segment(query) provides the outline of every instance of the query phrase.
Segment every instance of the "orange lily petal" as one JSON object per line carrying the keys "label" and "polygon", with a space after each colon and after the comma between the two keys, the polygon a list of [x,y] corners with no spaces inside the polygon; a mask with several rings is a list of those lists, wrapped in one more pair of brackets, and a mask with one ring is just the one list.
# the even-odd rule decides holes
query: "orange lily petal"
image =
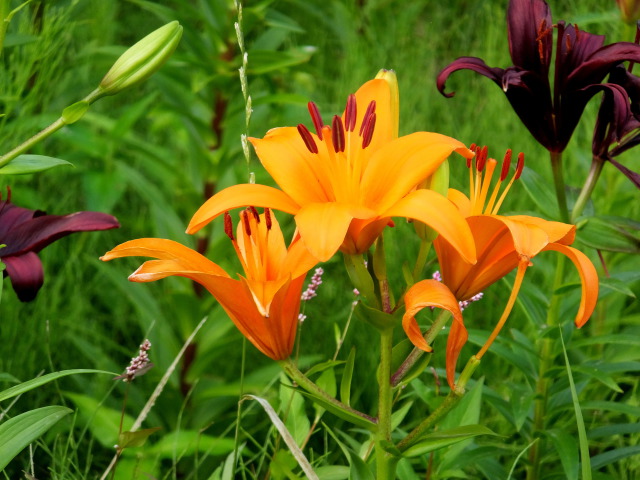
{"label": "orange lily petal", "polygon": [[301,208],[287,194],[280,190],[267,186],[256,184],[241,184],[229,187],[219,192],[205,202],[194,215],[187,229],[187,233],[194,234],[215,218],[227,211],[236,208],[250,206],[271,208],[289,213],[295,214]]}
{"label": "orange lily petal", "polygon": [[362,179],[361,188],[364,196],[363,203],[382,212],[391,207],[394,203],[435,171],[454,150],[466,156],[472,153],[459,141],[441,134],[425,132],[417,132],[412,134],[398,138],[384,145],[373,153]]}
{"label": "orange lily petal", "polygon": [[[228,277],[228,275],[222,268],[199,253],[177,242],[171,240],[154,238],[144,238],[129,241],[119,245],[103,255],[100,259],[106,261],[116,258],[135,256],[149,257],[167,261],[167,266],[170,267],[170,271],[180,265],[183,270],[188,271],[195,271],[218,276]],[[157,274],[161,271],[154,266],[155,270],[149,270],[149,273]]]}
{"label": "orange lily petal", "polygon": [[447,199],[441,195],[431,190],[420,189],[411,192],[382,214],[381,217],[397,216],[411,218],[422,222],[435,230],[453,246],[468,263],[476,263],[476,252],[472,234],[467,222],[454,205]]}
{"label": "orange lily petal", "polygon": [[499,217],[488,216],[473,216],[466,219],[472,234],[476,248],[477,262],[473,265],[466,264],[462,261],[458,252],[442,237],[435,238],[434,245],[440,263],[443,280],[454,293],[459,300],[467,300],[510,272],[518,264],[520,257],[515,250],[513,240],[508,229]]}
{"label": "orange lily petal", "polygon": [[[546,246],[550,243],[550,239],[546,229],[542,226],[543,223],[529,221],[532,217],[522,216],[520,220],[516,220],[511,216],[507,217],[503,216],[492,216],[502,222],[509,230],[513,239],[515,250],[521,255],[523,255],[530,259],[536,255]],[[556,232],[556,228],[550,228],[551,232]]]}
{"label": "orange lily petal", "polygon": [[420,281],[412,286],[406,293],[404,297],[406,310],[402,321],[403,327],[408,337],[416,347],[428,352],[433,351],[426,342],[415,318],[416,313],[427,307],[435,307],[445,309],[453,315],[453,322],[447,343],[446,366],[448,382],[453,390],[454,386],[455,367],[459,353],[468,338],[468,334],[463,322],[463,317],[457,300],[453,294],[443,283],[431,279]]}
{"label": "orange lily petal", "polygon": [[314,257],[326,262],[338,250],[345,239],[346,233],[353,218],[367,218],[367,216],[375,216],[376,213],[364,208],[340,203],[313,203],[303,207],[294,218],[304,243]]}
{"label": "orange lily petal", "polygon": [[575,238],[576,229],[575,225],[552,221],[545,220],[537,217],[520,215],[514,215],[507,218],[518,221],[523,223],[535,225],[544,230],[547,234],[549,239],[549,243],[560,243],[564,245],[568,245],[572,244]]}
{"label": "orange lily petal", "polygon": [[547,246],[544,250],[551,250],[556,251],[565,255],[573,262],[577,269],[581,279],[582,287],[582,293],[580,307],[575,319],[575,323],[578,328],[582,327],[588,320],[593,312],[598,298],[599,285],[597,272],[593,264],[586,255],[574,248],[557,243],[554,243]]}
{"label": "orange lily petal", "polygon": [[472,207],[470,199],[463,193],[457,190],[453,189],[448,190],[447,198],[454,203],[461,213],[465,218],[471,216]]}
{"label": "orange lily petal", "polygon": [[330,181],[329,162],[324,142],[320,141],[315,134],[311,134],[321,154],[314,154],[309,151],[296,128],[290,127],[281,127],[270,130],[263,139],[249,138],[262,164],[282,190],[286,192],[298,205],[314,202],[331,201],[326,192],[331,192]]}

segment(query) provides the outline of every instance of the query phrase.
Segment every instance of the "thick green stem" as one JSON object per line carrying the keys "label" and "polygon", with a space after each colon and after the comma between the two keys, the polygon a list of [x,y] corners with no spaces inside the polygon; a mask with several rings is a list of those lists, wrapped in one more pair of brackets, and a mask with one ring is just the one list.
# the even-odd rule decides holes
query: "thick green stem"
{"label": "thick green stem", "polygon": [[550,152],[551,161],[555,190],[558,203],[559,212],[561,221],[567,223],[569,222],[569,215],[565,191],[565,184],[563,176],[562,153],[560,152]]}
{"label": "thick green stem", "polygon": [[290,358],[287,359],[279,361],[279,363],[287,375],[299,385],[307,391],[321,398],[325,401],[332,404],[337,408],[341,410],[363,418],[374,424],[378,423],[376,419],[370,416],[356,410],[346,405],[333,397],[319,387],[301,372]]}
{"label": "thick green stem", "polygon": [[[397,370],[391,377],[391,383],[392,387],[397,387],[405,376],[425,352],[419,348],[414,348]],[[434,322],[424,336],[426,343],[431,345],[435,338],[442,330],[450,316],[449,312],[445,310],[441,310]]]}
{"label": "thick green stem", "polygon": [[594,189],[599,178],[604,164],[604,161],[593,156],[591,167],[585,183],[573,208],[571,214],[571,223],[575,223],[581,214]]}
{"label": "thick green stem", "polygon": [[460,399],[464,396],[466,385],[474,372],[480,363],[480,359],[472,355],[462,372],[455,387],[435,411],[434,411],[405,437],[402,441],[398,443],[397,448],[402,452],[418,441],[423,434],[424,434],[456,406]]}
{"label": "thick green stem", "polygon": [[386,450],[391,443],[391,423],[392,401],[392,390],[390,382],[392,349],[393,345],[393,329],[389,328],[380,332],[380,364],[378,370],[378,425],[376,433],[376,445],[375,443],[376,455],[377,480],[391,480],[395,478],[395,467],[397,460]]}
{"label": "thick green stem", "polygon": [[[548,397],[549,380],[546,374],[553,365],[553,340],[547,336],[542,341],[540,348],[540,360],[538,376],[536,387],[536,393],[534,410],[533,431],[535,436],[540,436],[545,427],[546,410]],[[554,281],[553,291],[547,316],[546,328],[551,328],[558,325],[559,309],[561,297],[556,292],[563,282],[566,261],[566,257],[561,254],[558,259]],[[531,447],[529,454],[529,467],[527,473],[527,480],[537,480],[540,474],[541,460],[542,438]]]}

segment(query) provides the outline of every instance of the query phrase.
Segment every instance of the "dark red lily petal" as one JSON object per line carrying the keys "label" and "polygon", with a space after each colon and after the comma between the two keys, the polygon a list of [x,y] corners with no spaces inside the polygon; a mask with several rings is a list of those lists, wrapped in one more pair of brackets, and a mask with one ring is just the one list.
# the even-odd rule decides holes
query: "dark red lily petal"
{"label": "dark red lily petal", "polygon": [[604,91],[603,97],[597,119],[592,144],[592,153],[594,157],[604,160],[608,159],[608,152],[611,145],[617,143],[625,134],[626,126],[628,121],[633,118],[630,107],[629,98],[624,88],[617,84],[613,83],[605,83],[607,84],[593,85],[587,88]]}
{"label": "dark red lily petal", "polygon": [[[601,82],[614,66],[624,61],[640,62],[640,45],[628,42],[619,42],[602,47],[577,66],[568,77],[566,83],[566,88],[578,89],[588,85]],[[585,33],[581,31],[581,36]]]}
{"label": "dark red lily petal", "polygon": [[445,93],[445,84],[448,78],[453,72],[464,69],[472,70],[494,81],[498,86],[502,87],[502,78],[504,74],[504,69],[496,67],[494,68],[487,66],[485,62],[481,59],[476,57],[460,57],[446,67],[438,74],[436,82],[440,93],[449,98],[454,96],[456,92]]}
{"label": "dark red lily petal", "polygon": [[[107,214],[96,212],[79,212],[63,216],[51,215],[43,215],[17,225],[0,238],[0,242],[7,246],[0,250],[0,258],[4,259],[7,255],[19,255],[29,251],[37,252],[58,239],[75,232],[104,230],[116,228],[120,226],[116,218]],[[4,217],[0,211],[0,224],[4,222]]]}
{"label": "dark red lily petal", "polygon": [[640,188],[640,174],[629,169],[612,158],[608,160],[635,184],[637,188]]}
{"label": "dark red lily petal", "polygon": [[6,238],[8,233],[17,225],[27,222],[36,217],[45,215],[45,212],[39,210],[35,210],[19,207],[9,202],[5,201],[0,203],[0,240]]}
{"label": "dark red lily petal", "polygon": [[512,0],[509,4],[507,15],[508,38],[510,54],[515,66],[528,70],[543,72],[545,76],[548,72],[552,53],[553,39],[553,33],[551,11],[546,2],[542,0]]}
{"label": "dark red lily petal", "polygon": [[22,302],[27,302],[33,300],[36,296],[44,281],[44,275],[41,262],[36,253],[32,252],[28,252],[23,255],[17,256],[3,257],[2,260],[6,267],[5,273],[10,277],[14,291]]}

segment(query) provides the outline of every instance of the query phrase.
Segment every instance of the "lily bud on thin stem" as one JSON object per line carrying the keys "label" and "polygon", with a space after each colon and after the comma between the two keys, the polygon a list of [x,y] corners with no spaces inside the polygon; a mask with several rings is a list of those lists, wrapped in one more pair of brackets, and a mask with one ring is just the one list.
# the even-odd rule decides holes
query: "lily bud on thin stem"
{"label": "lily bud on thin stem", "polygon": [[181,38],[183,29],[176,20],[151,33],[127,50],[114,64],[102,80],[97,90],[90,97],[95,94],[95,98],[90,99],[94,101],[103,96],[113,95],[146,79],[158,70],[168,59],[174,51]]}

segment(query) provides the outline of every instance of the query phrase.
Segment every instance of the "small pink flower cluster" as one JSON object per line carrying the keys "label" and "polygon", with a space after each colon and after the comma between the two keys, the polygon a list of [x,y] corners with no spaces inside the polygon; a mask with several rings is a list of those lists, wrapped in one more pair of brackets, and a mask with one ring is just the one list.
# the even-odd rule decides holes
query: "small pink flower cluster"
{"label": "small pink flower cluster", "polygon": [[126,368],[126,372],[122,377],[125,382],[131,381],[136,377],[145,373],[154,365],[150,363],[148,352],[151,347],[151,342],[146,338],[139,348],[140,348],[138,356],[132,358],[130,365]]}
{"label": "small pink flower cluster", "polygon": [[[460,310],[462,311],[468,307],[472,303],[478,301],[483,298],[483,292],[480,292],[467,300],[459,301]],[[435,271],[432,275],[433,279],[439,282],[442,282],[442,277],[440,271]]]}
{"label": "small pink flower cluster", "polygon": [[317,296],[317,290],[322,283],[322,276],[324,271],[321,267],[317,267],[306,290],[302,293],[301,298],[303,301],[307,301]]}

